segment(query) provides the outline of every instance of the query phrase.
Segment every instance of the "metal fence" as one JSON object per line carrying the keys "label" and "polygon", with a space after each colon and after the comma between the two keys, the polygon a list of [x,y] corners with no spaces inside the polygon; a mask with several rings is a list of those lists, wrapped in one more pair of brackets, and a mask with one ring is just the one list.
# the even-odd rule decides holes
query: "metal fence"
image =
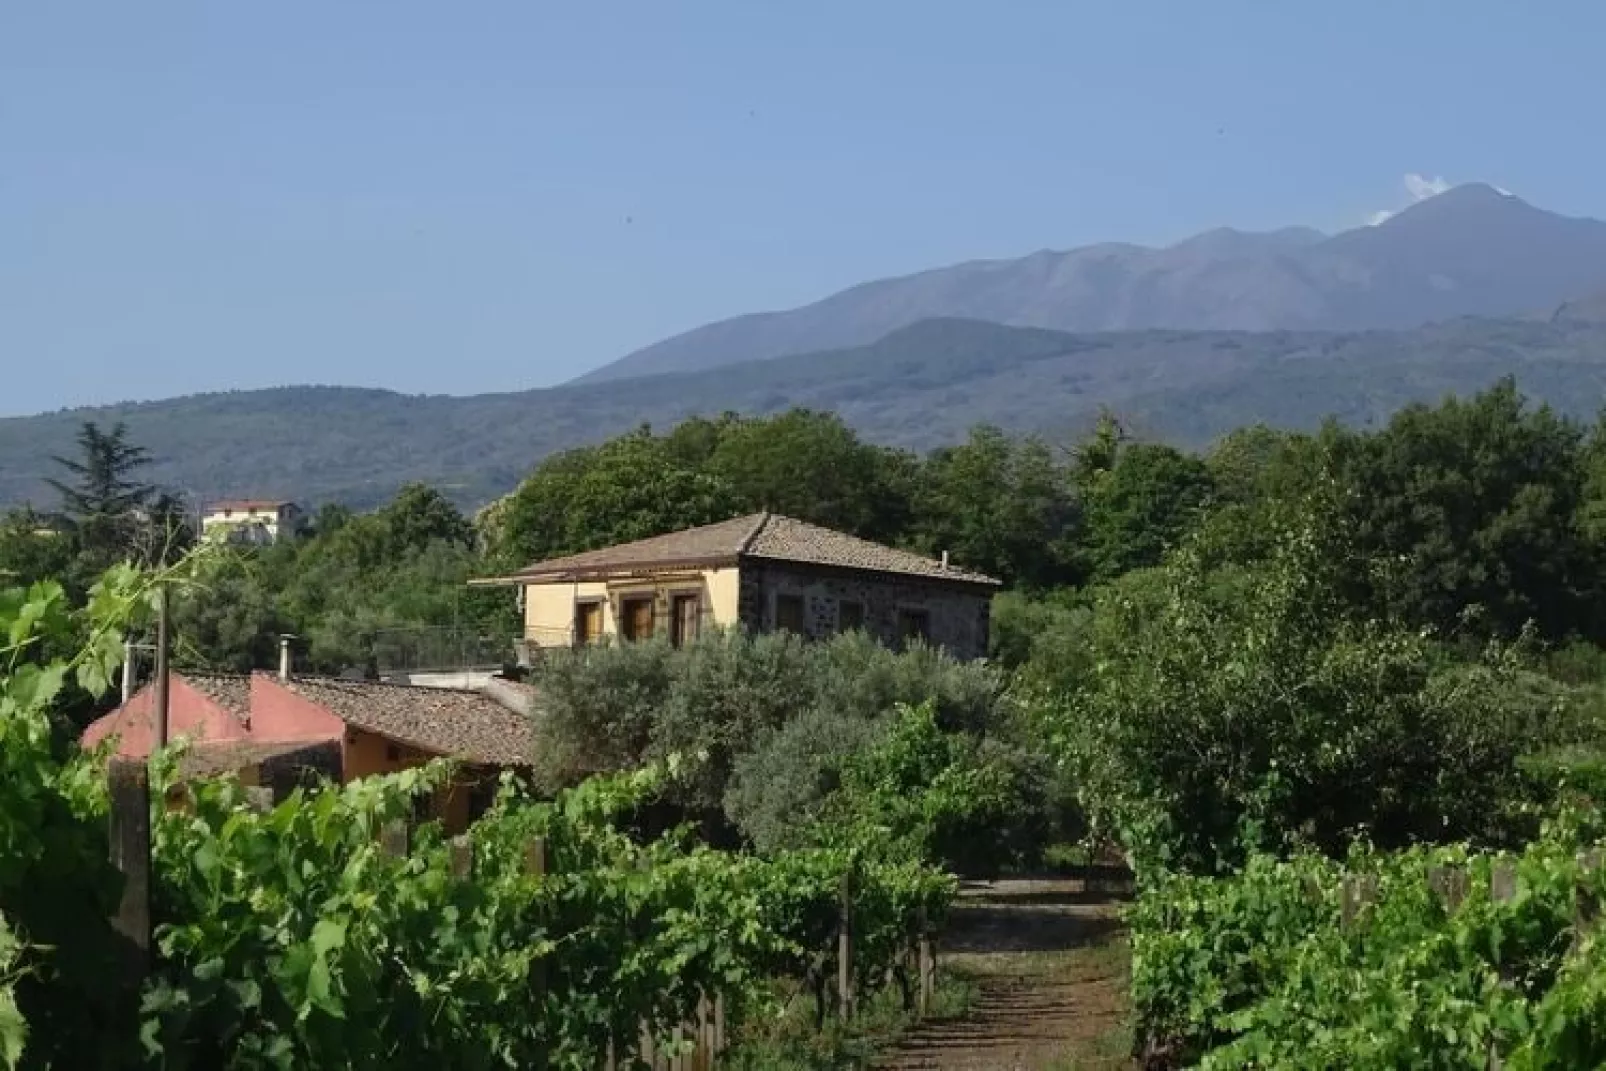
{"label": "metal fence", "polygon": [[514,647],[507,636],[493,636],[451,627],[379,630],[369,634],[368,644],[374,667],[380,672],[417,672],[499,668],[515,658]]}

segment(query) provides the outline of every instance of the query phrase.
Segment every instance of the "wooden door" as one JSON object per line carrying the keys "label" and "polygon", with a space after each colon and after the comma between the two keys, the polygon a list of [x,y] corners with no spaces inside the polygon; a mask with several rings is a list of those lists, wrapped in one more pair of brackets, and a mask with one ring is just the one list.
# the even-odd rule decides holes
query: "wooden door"
{"label": "wooden door", "polygon": [[575,639],[576,643],[582,645],[594,644],[601,639],[603,631],[604,603],[599,600],[580,603],[576,605]]}
{"label": "wooden door", "polygon": [[654,603],[651,597],[630,598],[623,602],[623,622],[625,639],[632,641],[646,640],[652,637],[654,630]]}
{"label": "wooden door", "polygon": [[680,647],[696,639],[698,634],[700,618],[700,597],[695,594],[674,595],[672,602],[671,641],[675,647]]}

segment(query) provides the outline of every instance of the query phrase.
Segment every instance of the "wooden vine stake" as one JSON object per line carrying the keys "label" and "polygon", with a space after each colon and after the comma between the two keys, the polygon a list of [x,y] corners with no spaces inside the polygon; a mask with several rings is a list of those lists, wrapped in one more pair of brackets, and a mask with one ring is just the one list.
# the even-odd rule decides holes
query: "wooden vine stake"
{"label": "wooden vine stake", "polygon": [[1517,875],[1515,866],[1510,860],[1502,859],[1496,861],[1491,869],[1490,880],[1490,899],[1497,903],[1509,902],[1515,899],[1517,887]]}
{"label": "wooden vine stake", "polygon": [[1427,877],[1429,886],[1436,894],[1447,913],[1454,913],[1464,901],[1470,890],[1470,877],[1463,867],[1434,867],[1429,869]]}
{"label": "wooden vine stake", "polygon": [[151,937],[150,886],[151,858],[151,834],[149,774],[144,761],[113,760],[109,772],[110,813],[109,820],[110,862],[123,874],[123,887],[117,913],[111,923],[122,939],[124,980],[136,989],[148,972]]}
{"label": "wooden vine stake", "polygon": [[471,839],[465,834],[452,839],[449,845],[450,870],[454,878],[465,881],[472,876],[473,864],[473,851]]}
{"label": "wooden vine stake", "polygon": [[1364,909],[1374,901],[1377,889],[1377,879],[1375,875],[1361,874],[1357,875],[1346,875],[1343,880],[1341,898],[1341,923],[1347,928],[1355,924]]}
{"label": "wooden vine stake", "polygon": [[1602,906],[1599,898],[1594,891],[1594,882],[1606,856],[1600,848],[1593,848],[1578,855],[1579,875],[1575,890],[1575,905],[1573,946],[1575,950],[1598,924]]}
{"label": "wooden vine stake", "polygon": [[[533,837],[526,843],[523,864],[525,874],[532,877],[544,878],[548,872],[547,844],[543,837]],[[546,963],[544,958],[537,961],[532,967],[532,985],[538,1000],[545,993],[547,986]]]}
{"label": "wooden vine stake", "polygon": [[922,905],[919,910],[918,949],[918,1015],[923,1018],[930,1014],[934,994],[935,980],[935,962],[932,937],[930,930],[926,907]]}
{"label": "wooden vine stake", "polygon": [[852,964],[852,940],[851,925],[852,921],[851,880],[850,873],[844,873],[841,883],[839,905],[838,946],[838,987],[839,1009],[842,1020],[846,1021],[852,1019],[854,1000]]}
{"label": "wooden vine stake", "polygon": [[404,858],[409,852],[410,833],[407,823],[403,820],[394,820],[383,824],[380,835],[380,847],[383,854],[392,858]]}

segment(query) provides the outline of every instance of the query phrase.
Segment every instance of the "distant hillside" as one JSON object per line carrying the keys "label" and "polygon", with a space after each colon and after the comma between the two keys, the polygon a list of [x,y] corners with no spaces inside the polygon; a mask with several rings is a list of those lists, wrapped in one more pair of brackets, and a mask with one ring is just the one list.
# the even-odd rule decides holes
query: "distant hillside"
{"label": "distant hillside", "polygon": [[906,325],[930,318],[957,317],[1069,331],[1186,330],[1349,330],[1406,328],[1467,315],[1517,316],[1606,286],[1606,223],[1549,213],[1485,185],[1461,185],[1399,213],[1378,226],[1362,227],[1330,237],[1297,227],[1262,235],[1214,230],[1165,249],[1105,244],[1008,260],[971,262],[897,278],[868,282],[795,310],[742,316],[707,325],[641,349],[582,378],[585,383],[710,368],[757,359],[864,345]]}
{"label": "distant hillside", "polygon": [[926,321],[898,331],[869,346],[676,375],[470,398],[412,397],[380,391],[311,387],[197,396],[159,402],[0,420],[0,503],[50,500],[40,481],[51,470],[50,455],[68,453],[79,422],[127,420],[134,438],[157,456],[151,476],[197,497],[281,495],[309,502],[340,500],[359,507],[380,503],[408,480],[428,480],[469,506],[507,490],[542,457],[562,448],[603,439],[646,421],[663,428],[694,413],[767,413],[798,405],[835,410],[872,440],[922,449],[959,439],[977,421],[1059,435],[1081,434],[1108,403],[1140,434],[1196,447],[1254,420],[1305,429],[1330,413],[1357,424],[1380,422],[1402,404],[1480,388],[1511,372],[1525,391],[1582,417],[1592,417],[1606,398],[1606,321],[1583,316],[1502,321],[1465,320],[1403,332],[1322,333],[1138,332],[1080,335],[959,320]]}

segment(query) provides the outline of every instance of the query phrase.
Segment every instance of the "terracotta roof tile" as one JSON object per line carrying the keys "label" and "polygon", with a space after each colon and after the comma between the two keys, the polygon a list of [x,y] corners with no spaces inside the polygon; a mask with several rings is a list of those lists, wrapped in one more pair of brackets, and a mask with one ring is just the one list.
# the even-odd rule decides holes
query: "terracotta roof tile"
{"label": "terracotta roof tile", "polygon": [[175,671],[174,675],[179,677],[222,709],[231,714],[244,725],[249,725],[251,705],[251,688],[249,675],[235,675],[197,673],[191,671]]}
{"label": "terracotta roof tile", "polygon": [[745,557],[848,568],[941,580],[993,585],[999,581],[979,573],[944,565],[939,561],[865,540],[832,530],[779,515],[769,515],[745,549]]}
{"label": "terracotta roof tile", "polygon": [[318,678],[295,678],[284,684],[297,695],[330,711],[350,725],[432,753],[493,765],[528,765],[533,743],[529,718],[514,713],[501,703],[481,692]]}
{"label": "terracotta roof tile", "polygon": [[944,581],[997,586],[999,581],[979,573],[943,564],[939,561],[875,543],[781,515],[762,513],[538,563],[516,574],[518,578],[536,579],[583,578],[610,574],[734,564],[744,558],[794,562],[895,574]]}
{"label": "terracotta roof tile", "polygon": [[721,561],[734,561],[764,515],[751,515],[726,521],[540,562],[520,572],[519,576],[567,575],[572,573],[603,572],[614,569],[662,568],[668,566],[698,566]]}

